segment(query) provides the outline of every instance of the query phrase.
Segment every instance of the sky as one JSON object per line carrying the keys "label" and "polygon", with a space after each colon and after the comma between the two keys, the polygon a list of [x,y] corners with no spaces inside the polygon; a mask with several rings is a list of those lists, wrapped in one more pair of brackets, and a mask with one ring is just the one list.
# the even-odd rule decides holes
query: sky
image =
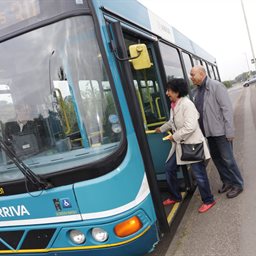
{"label": "sky", "polygon": [[[241,0],[137,0],[141,3],[189,38],[216,58],[217,63],[222,81],[234,79],[237,75],[250,70],[255,70],[255,64],[251,64],[251,60],[253,56],[242,7]],[[242,0],[251,38],[252,46],[254,50],[254,55],[256,55],[256,0]]]}

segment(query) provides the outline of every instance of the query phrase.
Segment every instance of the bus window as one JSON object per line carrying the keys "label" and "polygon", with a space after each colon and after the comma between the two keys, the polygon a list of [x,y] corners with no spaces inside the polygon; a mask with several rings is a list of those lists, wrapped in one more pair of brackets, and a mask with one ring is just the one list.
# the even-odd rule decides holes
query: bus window
{"label": "bus window", "polygon": [[[2,92],[0,87],[1,113],[0,121],[3,127],[7,127],[6,123],[14,121],[16,117],[14,109],[21,105],[27,105],[31,111],[30,121],[36,124],[38,144],[38,148],[26,160],[28,164],[38,163],[33,168],[34,173],[47,174],[61,171],[64,167],[69,169],[81,167],[106,158],[118,150],[121,141],[122,131],[113,95],[95,34],[92,18],[88,16],[77,16],[57,22],[48,26],[44,26],[1,43],[0,51],[2,60],[0,67],[4,86]],[[14,164],[7,159],[0,167],[0,180],[4,182],[22,178],[22,174]],[[15,68],[11,63],[15,58]],[[26,58],[22,57],[24,52],[26,52]],[[27,44],[33,40],[33,44]],[[62,164],[65,158],[65,165]]]}
{"label": "bus window", "polygon": [[213,79],[217,79],[215,77],[213,68],[211,64],[208,64],[210,77]]}
{"label": "bus window", "polygon": [[205,69],[206,72],[208,76],[210,76],[209,71],[207,65],[205,61],[202,61],[202,65]]}
{"label": "bus window", "polygon": [[217,67],[215,66],[213,66],[215,77],[216,80],[220,80],[218,73]]}
{"label": "bus window", "polygon": [[186,72],[187,75],[191,86],[193,84],[190,78],[190,72],[192,68],[191,58],[190,58],[189,54],[188,54],[184,52],[182,52],[182,54],[185,66]]}
{"label": "bus window", "polygon": [[160,47],[161,53],[163,60],[165,71],[166,76],[167,80],[174,78],[184,78],[184,77],[180,60],[177,49],[174,48],[163,43],[160,43]]}
{"label": "bus window", "polygon": [[198,61],[200,60],[195,57],[192,57],[193,61],[193,66],[201,65],[200,61]]}

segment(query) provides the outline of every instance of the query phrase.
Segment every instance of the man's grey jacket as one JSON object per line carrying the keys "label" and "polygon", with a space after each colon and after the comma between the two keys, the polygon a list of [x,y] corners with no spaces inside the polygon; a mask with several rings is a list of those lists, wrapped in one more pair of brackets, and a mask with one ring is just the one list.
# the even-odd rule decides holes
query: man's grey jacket
{"label": "man's grey jacket", "polygon": [[[231,102],[226,88],[222,83],[216,80],[211,79],[207,76],[206,83],[206,87],[204,96],[203,113],[203,123],[206,137],[214,136],[221,136],[225,135],[228,139],[234,137],[233,115],[233,111]],[[195,102],[198,92],[198,87],[192,90],[193,101]]]}

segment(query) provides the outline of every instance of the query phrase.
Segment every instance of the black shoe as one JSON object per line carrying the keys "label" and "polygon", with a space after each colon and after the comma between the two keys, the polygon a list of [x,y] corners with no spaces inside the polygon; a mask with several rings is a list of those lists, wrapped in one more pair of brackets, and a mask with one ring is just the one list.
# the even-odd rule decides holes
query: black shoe
{"label": "black shoe", "polygon": [[222,188],[218,190],[218,193],[224,193],[228,191],[232,188],[232,185],[228,184],[223,184]]}
{"label": "black shoe", "polygon": [[243,188],[239,187],[234,187],[225,195],[229,198],[233,198],[239,195],[243,190]]}

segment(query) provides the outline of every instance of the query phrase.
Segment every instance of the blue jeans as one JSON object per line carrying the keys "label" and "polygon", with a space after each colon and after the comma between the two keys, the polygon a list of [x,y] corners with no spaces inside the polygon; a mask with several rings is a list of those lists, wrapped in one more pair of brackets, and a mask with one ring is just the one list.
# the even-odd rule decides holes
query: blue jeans
{"label": "blue jeans", "polygon": [[[202,160],[202,162],[199,162],[191,164],[192,171],[193,175],[197,182],[198,187],[203,203],[208,204],[212,203],[214,200],[213,196],[211,192],[208,177],[206,171],[205,164]],[[166,177],[170,193],[171,193],[171,199],[178,201],[182,201],[182,197],[181,194],[179,190],[179,186],[177,176],[178,167],[176,160],[176,153],[174,153],[165,165],[165,169]]]}
{"label": "blue jeans", "polygon": [[243,179],[240,172],[236,162],[233,154],[232,143],[227,140],[225,136],[218,136],[216,137],[209,137],[207,138],[212,159],[219,173],[221,181],[225,184],[231,185],[236,187],[243,188]]}

